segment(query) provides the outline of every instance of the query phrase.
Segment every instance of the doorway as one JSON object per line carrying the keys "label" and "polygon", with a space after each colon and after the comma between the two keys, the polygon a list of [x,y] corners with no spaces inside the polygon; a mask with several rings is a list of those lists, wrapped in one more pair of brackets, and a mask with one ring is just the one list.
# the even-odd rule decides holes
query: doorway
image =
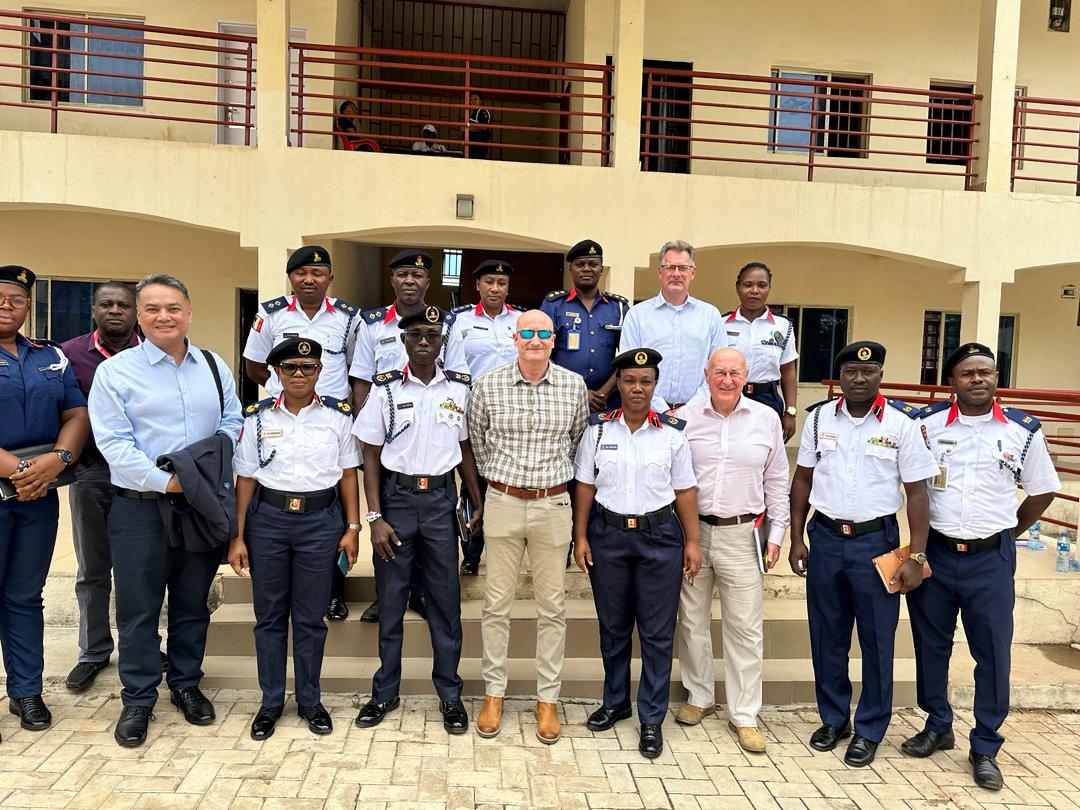
{"label": "doorway", "polygon": [[238,322],[240,326],[236,356],[238,360],[237,378],[239,382],[238,393],[241,402],[244,407],[258,401],[258,385],[248,378],[245,372],[244,365],[243,351],[252,324],[256,318],[259,304],[257,289],[238,289]]}

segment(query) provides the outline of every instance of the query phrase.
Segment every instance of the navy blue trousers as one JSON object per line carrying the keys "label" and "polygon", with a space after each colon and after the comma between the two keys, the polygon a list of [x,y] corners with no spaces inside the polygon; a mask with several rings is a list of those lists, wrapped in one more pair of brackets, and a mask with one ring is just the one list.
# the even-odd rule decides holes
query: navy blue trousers
{"label": "navy blue trousers", "polygon": [[779,394],[770,392],[767,388],[753,394],[747,394],[748,398],[763,404],[773,409],[778,415],[782,415],[785,407],[782,398]]}
{"label": "navy blue trousers", "polygon": [[[482,528],[468,539],[468,541],[462,543],[463,560],[473,562],[479,562],[485,545],[485,541]],[[484,501],[488,486],[487,481],[481,477],[479,483],[481,503]],[[476,505],[473,505],[474,510]]]}
{"label": "navy blue trousers", "polygon": [[198,685],[203,676],[202,665],[210,616],[207,600],[211,584],[221,562],[221,551],[191,552],[182,547],[171,547],[155,500],[139,501],[116,495],[112,503],[108,529],[114,577],[119,658],[118,669],[123,688],[120,693],[123,705],[155,706],[161,677],[159,620],[166,590],[168,594],[168,687],[174,691]]}
{"label": "navy blue trousers", "polygon": [[456,489],[451,483],[444,488],[418,493],[394,483],[390,479],[383,482],[381,503],[384,520],[393,528],[402,545],[393,547],[395,558],[386,562],[372,552],[379,608],[379,644],[380,666],[373,679],[372,699],[377,702],[388,701],[399,694],[404,623],[411,581],[418,565],[427,597],[428,623],[433,652],[432,679],[440,699],[446,701],[459,699],[463,683],[458,673],[462,641],[460,614],[460,592],[457,567],[458,547],[455,523]]}
{"label": "navy blue trousers", "polygon": [[291,514],[256,500],[248,514],[245,527],[245,541],[249,554],[256,622],[254,629],[258,674],[263,707],[279,707],[285,703],[288,632],[291,618],[296,703],[308,708],[321,701],[320,678],[327,628],[323,618],[331,588],[330,565],[336,565],[337,547],[343,534],[343,523],[339,502],[311,513]]}
{"label": "navy blue trousers", "polygon": [[642,662],[637,698],[639,723],[661,724],[668,710],[674,632],[678,611],[682,572],[684,541],[683,529],[675,516],[661,524],[653,522],[642,530],[623,530],[609,525],[594,505],[587,530],[593,562],[589,571],[600,630],[600,644],[605,672],[603,704],[611,709],[630,706],[632,638],[636,623]]}
{"label": "navy blue trousers", "polygon": [[7,694],[14,699],[42,694],[44,623],[42,593],[48,572],[55,543],[58,521],[58,496],[54,489],[41,498],[25,503],[13,499],[0,503],[0,623],[0,642],[7,679]]}
{"label": "navy blue trousers", "polygon": [[854,718],[854,732],[876,743],[881,741],[890,722],[892,709],[894,643],[900,605],[899,594],[887,594],[871,559],[899,547],[899,530],[895,516],[886,516],[886,530],[846,538],[817,521],[816,514],[807,525],[810,548],[807,576],[807,604],[817,703],[822,722],[840,726],[848,721],[853,691],[848,669],[852,629],[856,625],[862,660],[862,688]]}
{"label": "navy blue trousers", "polygon": [[938,732],[951,730],[954,715],[947,696],[949,667],[958,613],[962,619],[971,654],[975,661],[974,727],[969,736],[971,750],[979,754],[995,756],[1005,740],[997,731],[1008,716],[1016,557],[1015,544],[1011,531],[1002,531],[1000,547],[971,554],[955,553],[940,543],[932,541],[928,544],[927,557],[934,575],[907,596],[916,656],[918,706],[928,713],[926,728]]}

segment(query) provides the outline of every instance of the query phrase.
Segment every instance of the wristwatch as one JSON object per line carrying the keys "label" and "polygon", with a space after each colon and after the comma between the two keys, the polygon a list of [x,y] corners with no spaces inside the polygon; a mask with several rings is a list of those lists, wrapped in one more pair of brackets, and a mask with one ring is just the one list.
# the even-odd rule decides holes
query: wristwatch
{"label": "wristwatch", "polygon": [[913,560],[921,565],[927,563],[927,555],[922,552],[917,552],[909,554],[909,559]]}
{"label": "wristwatch", "polygon": [[358,523],[349,523],[346,527],[350,530],[354,530],[360,532],[362,528],[362,525]]}
{"label": "wristwatch", "polygon": [[796,416],[798,411],[796,407],[792,406],[787,406],[784,410],[784,414],[791,416]]}
{"label": "wristwatch", "polygon": [[372,523],[377,520],[382,518],[382,514],[379,512],[371,511],[367,514],[366,519],[368,523]]}
{"label": "wristwatch", "polygon": [[58,456],[65,466],[70,466],[74,460],[74,456],[69,450],[63,449],[56,449],[51,451],[58,455]]}

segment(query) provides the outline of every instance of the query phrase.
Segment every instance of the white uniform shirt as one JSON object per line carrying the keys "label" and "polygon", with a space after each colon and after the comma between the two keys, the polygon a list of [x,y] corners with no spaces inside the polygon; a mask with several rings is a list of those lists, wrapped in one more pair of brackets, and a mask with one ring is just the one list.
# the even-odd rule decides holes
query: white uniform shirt
{"label": "white uniform shirt", "polygon": [[473,307],[458,308],[454,311],[456,316],[446,339],[445,366],[450,369],[467,371],[474,381],[495,368],[516,361],[518,355],[513,336],[521,311],[507,305],[494,319],[488,315],[480,302]]}
{"label": "white uniform shirt", "polygon": [[[861,522],[896,513],[904,503],[899,484],[925,480],[935,476],[938,468],[916,421],[904,413],[917,413],[918,409],[905,405],[909,412],[902,412],[879,396],[865,417],[855,419],[850,415],[843,397],[818,406],[816,421],[813,413],[807,416],[802,433],[797,462],[801,466],[815,469],[809,501],[813,507],[834,520]],[[815,421],[816,425],[818,459],[815,452]]]}
{"label": "white uniform shirt", "polygon": [[[344,301],[327,298],[323,307],[309,320],[294,295],[280,297],[260,304],[258,315],[252,325],[243,354],[244,358],[263,364],[272,348],[290,337],[305,337],[318,342],[323,348],[322,359],[323,368],[319,381],[319,390],[325,395],[344,400],[351,392],[348,376],[348,367],[353,358],[357,330],[360,325],[359,314],[356,308]],[[269,394],[276,397],[282,390],[279,380],[272,370],[264,387]]]}
{"label": "white uniform shirt", "polygon": [[741,308],[725,316],[723,322],[725,346],[739,350],[746,359],[748,371],[747,381],[752,383],[778,381],[780,377],[780,367],[797,359],[796,344],[791,321],[782,315],[774,314],[766,307],[765,312],[753,321],[749,321],[741,312]]}
{"label": "white uniform shirt", "polygon": [[[373,388],[352,429],[353,435],[368,444],[383,446],[381,462],[386,469],[408,475],[439,475],[447,473],[459,465],[462,459],[460,443],[468,438],[466,415],[470,387],[464,382],[458,381],[463,375],[437,368],[431,382],[426,385],[410,374],[406,365],[404,371],[377,375]],[[393,437],[387,442],[387,432]]]}
{"label": "white uniform shirt", "polygon": [[673,503],[675,490],[688,489],[696,485],[688,443],[681,429],[683,421],[667,416],[658,416],[652,411],[644,424],[634,433],[627,427],[620,408],[591,418],[578,446],[575,461],[575,477],[578,481],[596,486],[596,500],[608,510],[625,515],[643,515]]}
{"label": "white uniform shirt", "polygon": [[1019,473],[1019,481],[1027,495],[1038,495],[1056,491],[1061,485],[1048,450],[1045,437],[1032,416],[1033,431],[1007,417],[1006,413],[996,401],[990,414],[973,417],[961,415],[955,403],[927,415],[921,419],[940,472],[931,480],[929,492],[931,526],[948,537],[970,540],[985,538],[1016,525],[1017,502],[1016,493],[1017,480],[1014,471]]}
{"label": "white uniform shirt", "polygon": [[407,362],[407,355],[402,341],[399,323],[401,319],[396,310],[396,304],[392,304],[388,307],[364,311],[360,316],[361,325],[357,331],[356,347],[349,371],[350,376],[361,380],[374,381],[376,375],[403,368]]}
{"label": "white uniform shirt", "polygon": [[[234,457],[234,471],[238,475],[254,479],[267,488],[294,493],[314,492],[337,486],[344,469],[359,467],[360,458],[357,444],[351,433],[352,423],[350,407],[346,402],[330,398],[321,399],[317,396],[295,416],[287,410],[280,396],[275,400],[264,400],[245,409],[245,421]],[[260,435],[262,461],[270,460],[268,465],[260,467]]]}

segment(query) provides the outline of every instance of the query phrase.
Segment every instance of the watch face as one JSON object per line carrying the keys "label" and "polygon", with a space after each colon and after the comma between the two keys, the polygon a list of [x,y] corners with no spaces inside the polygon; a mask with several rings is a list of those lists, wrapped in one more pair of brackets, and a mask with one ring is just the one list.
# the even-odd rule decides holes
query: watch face
{"label": "watch face", "polygon": [[61,460],[66,464],[70,464],[73,460],[73,456],[71,452],[66,450],[59,450],[57,452]]}

